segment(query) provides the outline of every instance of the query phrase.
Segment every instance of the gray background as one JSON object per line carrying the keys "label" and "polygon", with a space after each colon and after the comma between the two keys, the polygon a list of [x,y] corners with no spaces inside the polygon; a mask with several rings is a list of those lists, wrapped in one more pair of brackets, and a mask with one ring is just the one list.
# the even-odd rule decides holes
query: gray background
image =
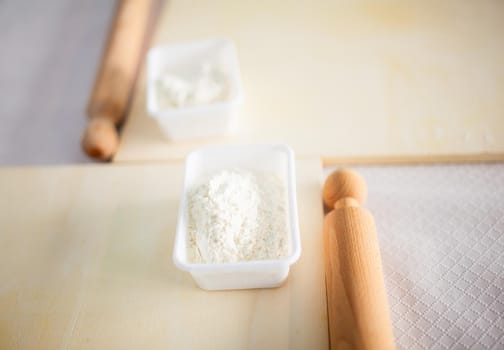
{"label": "gray background", "polygon": [[91,161],[80,151],[80,137],[86,122],[85,108],[93,83],[115,6],[115,0],[0,0],[0,166],[16,165],[78,163]]}

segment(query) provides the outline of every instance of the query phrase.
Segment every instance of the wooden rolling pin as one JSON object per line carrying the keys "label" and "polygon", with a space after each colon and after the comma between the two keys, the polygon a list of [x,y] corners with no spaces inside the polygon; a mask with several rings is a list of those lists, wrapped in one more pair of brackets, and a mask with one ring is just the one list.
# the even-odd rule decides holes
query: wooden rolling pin
{"label": "wooden rolling pin", "polygon": [[110,159],[116,152],[119,141],[117,130],[125,115],[136,78],[137,72],[143,56],[145,39],[152,28],[149,24],[154,22],[155,11],[160,5],[159,0],[119,0],[114,23],[109,34],[108,45],[102,60],[100,69],[88,104],[87,113],[90,119],[89,123],[83,135],[82,144],[83,150],[91,157],[103,160]]}
{"label": "wooden rolling pin", "polygon": [[339,170],[329,176],[323,188],[324,203],[330,208],[334,208],[324,219],[324,238],[326,281],[329,323],[329,330],[331,349],[375,349],[386,350],[395,348],[382,269],[379,247],[374,221],[371,214],[361,206],[365,201],[367,190],[364,179],[358,174],[350,170]]}

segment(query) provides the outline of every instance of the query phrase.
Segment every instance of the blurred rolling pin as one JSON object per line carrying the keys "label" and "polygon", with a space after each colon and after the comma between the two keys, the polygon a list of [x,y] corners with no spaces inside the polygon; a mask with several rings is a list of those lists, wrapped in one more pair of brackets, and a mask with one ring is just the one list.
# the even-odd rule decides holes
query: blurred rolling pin
{"label": "blurred rolling pin", "polygon": [[82,147],[86,154],[93,158],[104,160],[110,159],[116,152],[119,141],[117,128],[124,119],[136,78],[139,67],[143,57],[145,42],[155,23],[155,15],[160,12],[161,0],[119,0],[114,22],[109,33],[108,44],[102,59],[101,66],[88,104],[87,113],[90,119],[82,139]]}
{"label": "blurred rolling pin", "polygon": [[375,349],[386,350],[395,348],[384,281],[378,241],[374,221],[371,214],[360,206],[364,203],[367,193],[365,181],[360,175],[350,170],[339,170],[330,175],[324,184],[323,195],[324,203],[330,208],[335,208],[324,218],[324,241],[330,341],[331,349]]}

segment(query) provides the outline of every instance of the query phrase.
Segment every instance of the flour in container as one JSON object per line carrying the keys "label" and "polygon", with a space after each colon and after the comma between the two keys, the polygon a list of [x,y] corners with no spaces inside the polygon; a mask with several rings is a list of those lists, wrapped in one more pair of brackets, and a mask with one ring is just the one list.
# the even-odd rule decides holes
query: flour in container
{"label": "flour in container", "polygon": [[167,72],[159,77],[155,82],[157,101],[160,109],[189,107],[210,104],[224,100],[228,94],[229,84],[228,79],[221,69],[217,65],[206,62],[200,66],[193,66],[186,67],[179,72]]}
{"label": "flour in container", "polygon": [[272,173],[260,172],[253,172],[242,170],[224,170],[211,176],[209,180],[190,189],[188,194],[189,222],[188,226],[189,234],[189,260],[194,263],[219,263],[283,258],[289,254],[289,240],[287,226],[287,213],[286,186],[281,178]]}

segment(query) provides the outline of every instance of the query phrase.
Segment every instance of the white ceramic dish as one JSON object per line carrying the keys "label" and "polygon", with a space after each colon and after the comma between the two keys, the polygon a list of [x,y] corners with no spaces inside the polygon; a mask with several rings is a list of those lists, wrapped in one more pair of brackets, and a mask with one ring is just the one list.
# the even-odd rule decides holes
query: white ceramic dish
{"label": "white ceramic dish", "polygon": [[[157,121],[165,136],[172,140],[190,139],[224,134],[228,132],[233,118],[236,116],[238,109],[243,100],[243,95],[238,60],[235,47],[231,40],[224,39],[217,39],[155,47],[150,50],[147,57],[147,108],[149,115]],[[228,91],[223,101],[204,105],[161,109],[159,105],[156,90],[156,81],[164,74],[168,72],[175,74],[185,71],[192,67],[196,69],[206,62],[219,67],[228,82]]]}
{"label": "white ceramic dish", "polygon": [[[184,187],[181,198],[176,235],[173,254],[173,261],[178,268],[190,272],[197,284],[204,289],[213,290],[260,288],[268,288],[275,287],[283,283],[288,276],[290,265],[297,261],[301,253],[301,249],[297,205],[294,155],[289,147],[282,145],[228,145],[224,146],[208,147],[194,151],[186,158]],[[288,230],[290,237],[290,253],[287,258],[275,260],[248,261],[233,263],[211,264],[196,264],[188,262],[187,255],[188,218],[187,191],[193,186],[214,173],[227,168],[238,168],[256,171],[263,171],[274,172],[283,179],[286,185],[288,210],[287,216]]]}

